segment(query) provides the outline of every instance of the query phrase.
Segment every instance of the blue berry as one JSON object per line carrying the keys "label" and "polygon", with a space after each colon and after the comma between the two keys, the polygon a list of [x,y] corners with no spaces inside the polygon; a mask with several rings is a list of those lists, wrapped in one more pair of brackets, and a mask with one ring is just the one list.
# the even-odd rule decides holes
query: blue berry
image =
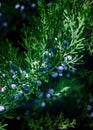
{"label": "blue berry", "polygon": [[72,55],[69,55],[65,57],[64,60],[67,61],[68,61],[72,60]]}
{"label": "blue berry", "polygon": [[28,78],[29,77],[28,73],[24,70],[22,72],[25,77]]}
{"label": "blue berry", "polygon": [[45,107],[46,105],[45,101],[44,103],[43,101],[41,104],[41,107]]}
{"label": "blue berry", "polygon": [[42,98],[44,94],[43,92],[40,92],[39,97]]}
{"label": "blue berry", "polygon": [[63,69],[65,72],[68,68],[65,64],[62,64]]}
{"label": "blue berry", "polygon": [[58,71],[63,71],[64,70],[64,66],[59,66],[58,69]]}
{"label": "blue berry", "polygon": [[18,2],[15,6],[15,9],[19,9],[20,8],[20,4]]}
{"label": "blue berry", "polygon": [[5,74],[3,72],[2,77],[5,77]]}
{"label": "blue berry", "polygon": [[63,76],[63,72],[64,68],[63,66],[59,66],[57,70],[58,71],[58,75],[61,76]]}
{"label": "blue berry", "polygon": [[41,86],[42,85],[42,81],[40,80],[37,81],[37,86]]}
{"label": "blue berry", "polygon": [[4,87],[3,87],[1,88],[1,92],[3,92],[7,89]]}
{"label": "blue berry", "polygon": [[10,71],[13,76],[15,73],[15,71],[11,68],[10,67]]}
{"label": "blue berry", "polygon": [[47,59],[53,56],[53,52],[49,52],[48,49],[45,53],[45,58]]}
{"label": "blue berry", "polygon": [[20,99],[23,95],[23,91],[21,89],[18,93],[18,95],[17,93],[14,97],[14,99]]}
{"label": "blue berry", "polygon": [[6,21],[2,23],[3,28],[4,27],[8,27],[8,23]]}
{"label": "blue berry", "polygon": [[93,112],[91,112],[90,117],[92,117],[93,119]]}
{"label": "blue berry", "polygon": [[54,78],[56,78],[58,75],[59,74],[55,71],[51,73],[51,76]]}
{"label": "blue berry", "polygon": [[15,74],[12,76],[13,80],[16,80],[16,75]]}
{"label": "blue berry", "polygon": [[60,78],[62,75],[63,77],[63,73],[59,73]]}
{"label": "blue berry", "polygon": [[21,4],[20,11],[22,11],[26,8],[24,7],[26,6],[22,5]]}
{"label": "blue berry", "polygon": [[53,66],[49,63],[47,67],[47,70],[51,68]]}
{"label": "blue berry", "polygon": [[90,105],[88,105],[87,108],[88,111],[91,111],[93,107]]}
{"label": "blue berry", "polygon": [[35,9],[36,8],[36,4],[34,3],[29,3],[31,8],[31,9]]}
{"label": "blue berry", "polygon": [[17,84],[11,84],[12,89],[13,89],[17,88]]}
{"label": "blue berry", "polygon": [[24,92],[28,93],[30,89],[30,85],[25,85],[27,84],[23,85],[23,88]]}
{"label": "blue berry", "polygon": [[48,93],[52,95],[54,93],[54,89],[50,88],[48,91]]}
{"label": "blue berry", "polygon": [[68,43],[67,39],[66,41],[65,39],[63,42],[64,47],[67,47]]}
{"label": "blue berry", "polygon": [[46,98],[50,98],[51,96],[48,92],[46,95]]}
{"label": "blue berry", "polygon": [[2,105],[0,105],[0,112],[3,112],[5,109],[6,108]]}

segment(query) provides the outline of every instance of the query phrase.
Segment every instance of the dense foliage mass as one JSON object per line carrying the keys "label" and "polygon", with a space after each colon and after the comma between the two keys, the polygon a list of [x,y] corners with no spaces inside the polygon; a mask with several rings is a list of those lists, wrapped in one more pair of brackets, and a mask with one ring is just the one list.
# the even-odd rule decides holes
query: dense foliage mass
{"label": "dense foliage mass", "polygon": [[59,0],[51,1],[39,0],[35,1],[25,0],[13,1],[7,0],[6,2],[2,1],[0,3],[0,41],[0,106],[0,130],[11,129],[16,130],[16,122],[19,129],[24,130],[55,130],[59,129],[60,130],[72,128],[84,128],[93,129],[92,121],[93,119],[93,89],[92,87],[93,83],[92,79],[93,75],[93,66],[92,62],[93,54],[93,32],[92,28],[93,26],[92,9],[93,5],[93,1],[89,0],[84,1],[74,0]]}

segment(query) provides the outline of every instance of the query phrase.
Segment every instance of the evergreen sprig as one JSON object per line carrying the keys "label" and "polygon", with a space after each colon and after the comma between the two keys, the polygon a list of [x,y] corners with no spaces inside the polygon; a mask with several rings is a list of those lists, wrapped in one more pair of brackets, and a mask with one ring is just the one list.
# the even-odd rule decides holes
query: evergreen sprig
{"label": "evergreen sprig", "polygon": [[[69,68],[67,69],[73,68],[74,65],[80,63],[83,56],[84,46],[84,37],[82,37],[82,35],[84,27],[84,17],[80,15],[80,12],[77,13],[77,18],[75,18],[75,15],[69,15],[68,11],[65,9],[64,11],[64,5],[63,7],[61,1],[57,2],[55,2],[50,5],[45,4],[44,1],[40,1],[38,5],[39,15],[37,18],[33,17],[33,24],[32,22],[33,27],[29,28],[27,32],[25,32],[25,37],[23,40],[23,46],[24,46],[26,50],[23,54],[23,56],[18,54],[18,50],[16,51],[9,43],[8,50],[8,57],[5,64],[5,68],[4,72],[1,72],[2,79],[4,78],[3,82],[1,82],[1,86],[5,88],[6,90],[2,93],[1,91],[1,96],[2,98],[2,94],[4,98],[10,95],[10,97],[12,96],[11,100],[14,100],[14,104],[22,98],[22,100],[24,96],[27,100],[31,95],[35,94],[36,96],[39,91],[39,86],[41,86],[42,82],[44,82],[48,81],[48,75],[50,74],[56,69],[60,66],[64,69]],[[0,101],[3,106],[5,101],[3,100],[4,101]],[[8,93],[4,97],[5,92],[8,91]]]}
{"label": "evergreen sprig", "polygon": [[[32,23],[31,23],[29,28],[25,29],[24,36],[22,43],[22,44],[25,49],[25,51],[21,53],[20,50],[16,49],[8,42],[9,45],[5,48],[8,48],[3,50],[8,50],[6,56],[3,56],[3,51],[2,52],[0,62],[4,63],[0,65],[0,115],[6,117],[11,118],[11,113],[9,117],[7,114],[10,110],[10,113],[14,111],[17,107],[20,107],[21,102],[27,101],[30,100],[34,102],[39,101],[39,106],[43,107],[47,104],[43,101],[46,101],[45,96],[42,100],[40,96],[40,95],[43,89],[48,90],[48,88],[45,88],[47,83],[49,82],[50,77],[55,78],[59,76],[65,76],[70,79],[70,73],[74,73],[76,68],[75,68],[77,64],[79,65],[83,62],[83,58],[86,47],[85,42],[86,44],[86,38],[84,35],[83,36],[85,27],[86,20],[85,16],[88,14],[83,14],[82,12],[78,11],[74,14],[74,10],[69,11],[69,9],[64,6],[62,1],[61,0],[47,4],[46,4],[44,0],[40,0],[38,3],[38,15],[35,19],[35,17],[31,17],[32,19]],[[66,95],[67,94],[68,94],[69,89],[70,88],[65,85],[65,78],[63,84],[62,89],[57,90],[59,91],[58,93],[54,93],[55,89],[51,89],[51,94],[49,90],[46,98],[48,98],[47,100],[54,95],[56,98],[56,94],[62,93]],[[92,48],[91,50],[93,44],[89,44],[88,48],[89,48],[91,54],[93,50]],[[69,82],[71,86],[71,84],[73,82]],[[75,5],[75,0],[74,3]],[[73,70],[74,72],[71,71]],[[92,39],[91,42],[92,43]]]}
{"label": "evergreen sprig", "polygon": [[69,119],[64,119],[64,117],[62,113],[60,113],[56,116],[55,114],[55,116],[51,116],[51,115],[47,113],[46,116],[43,117],[43,116],[38,119],[33,120],[35,119],[29,119],[28,125],[30,129],[33,129],[38,130],[38,129],[42,130],[46,129],[55,130],[57,129],[62,130],[70,128],[75,128],[76,122],[76,121],[74,118],[72,122],[69,122]]}

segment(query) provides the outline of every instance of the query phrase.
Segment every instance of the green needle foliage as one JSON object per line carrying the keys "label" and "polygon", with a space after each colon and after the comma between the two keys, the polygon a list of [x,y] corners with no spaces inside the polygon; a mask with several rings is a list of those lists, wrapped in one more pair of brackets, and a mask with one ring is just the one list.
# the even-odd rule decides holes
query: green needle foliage
{"label": "green needle foliage", "polygon": [[[86,2],[78,10],[76,4],[78,0],[72,0],[70,4],[74,7],[70,10],[69,2],[60,0],[46,4],[44,0],[40,0],[38,3],[38,17],[32,17],[32,22],[28,28],[26,27],[23,28],[24,32],[23,33],[23,40],[20,44],[24,47],[25,51],[20,53],[20,49],[16,49],[6,40],[6,47],[1,44],[0,61],[3,64],[0,64],[0,118],[2,119],[3,117],[8,118],[12,118],[17,114],[11,114],[19,107],[22,102],[26,102],[30,100],[32,101],[38,98],[42,88],[46,90],[46,84],[50,84],[50,77],[54,78],[58,76],[59,72],[59,67],[61,67],[62,71],[69,72],[76,69],[80,64],[84,63],[83,59],[85,51],[89,51],[92,56],[93,51],[92,46],[93,41],[92,37],[89,44],[87,44],[86,35],[83,34],[86,28],[86,21],[88,20],[89,12],[91,9],[90,5],[93,3],[89,1],[89,3]],[[59,85],[54,88],[55,93],[51,96],[59,96],[60,94],[67,95],[72,91],[78,92],[77,89],[73,89],[74,85],[76,88],[83,85],[77,83],[77,80],[73,79],[69,81],[65,78],[63,78],[63,82]],[[68,124],[70,127],[71,125],[66,119],[66,126],[64,121],[62,125],[59,124],[60,129],[67,129]],[[40,100],[40,104],[41,103],[44,99]],[[81,11],[83,8],[85,12]],[[93,33],[91,31],[91,38]],[[86,7],[86,3],[89,5]],[[32,121],[31,125],[33,123],[33,119]]]}
{"label": "green needle foliage", "polygon": [[[0,67],[6,67],[4,68],[0,68],[3,70],[2,75],[6,74],[5,75],[5,79],[6,78],[8,83],[7,85],[6,80],[3,79],[2,83],[1,81],[1,86],[5,86],[6,89],[8,89],[8,94],[7,92],[6,97],[8,96],[11,91],[12,98],[15,95],[20,93],[19,92],[25,96],[28,100],[31,94],[37,94],[38,90],[38,87],[36,83],[39,79],[40,80],[45,82],[48,81],[48,74],[50,73],[60,65],[63,64],[68,65],[69,69],[75,67],[73,66],[82,62],[83,53],[85,48],[84,41],[84,37],[82,37],[82,35],[84,28],[84,16],[80,15],[80,12],[77,13],[77,17],[76,18],[74,14],[69,14],[67,9],[63,10],[65,9],[60,0],[58,3],[55,2],[50,5],[48,5],[44,4],[44,1],[40,1],[38,6],[39,8],[39,14],[38,18],[33,18],[33,27],[29,28],[27,32],[25,32],[25,37],[23,40],[23,45],[26,49],[26,50],[23,55],[23,56],[18,55],[18,51],[17,51],[10,45],[8,46],[8,50],[7,59],[4,59],[4,65]],[[28,86],[29,92],[27,93],[22,93],[23,85],[27,84],[25,85],[29,84],[29,88]],[[16,89],[12,89],[11,86],[13,83],[13,78],[16,78],[17,82],[17,87],[15,86]],[[48,68],[49,63],[52,67],[42,74],[43,73],[39,70],[43,68],[41,67]],[[11,68],[18,71],[17,73],[16,71],[14,76],[12,76],[9,70]],[[6,105],[4,100],[0,103]],[[6,91],[0,96],[5,95]],[[55,52],[53,52],[53,49],[55,49]],[[0,58],[3,59],[4,57]]]}
{"label": "green needle foliage", "polygon": [[37,129],[44,130],[45,129],[54,130],[58,129],[59,130],[64,130],[70,128],[75,128],[76,122],[73,118],[73,121],[71,122],[69,122],[69,119],[64,119],[63,115],[61,112],[59,115],[55,116],[50,116],[47,112],[47,116],[46,114],[43,118],[43,116],[38,119],[36,119],[34,120],[30,118],[29,124],[28,125],[30,129],[39,130]]}
{"label": "green needle foliage", "polygon": [[0,130],[6,130],[5,127],[9,124],[3,124],[3,122],[0,122]]}

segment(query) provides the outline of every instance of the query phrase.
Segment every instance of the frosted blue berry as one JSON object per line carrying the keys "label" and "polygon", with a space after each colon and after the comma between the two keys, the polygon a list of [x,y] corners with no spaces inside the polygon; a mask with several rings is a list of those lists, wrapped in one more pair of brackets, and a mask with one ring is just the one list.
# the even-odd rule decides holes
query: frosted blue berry
{"label": "frosted blue berry", "polygon": [[43,101],[41,104],[41,107],[45,107],[46,105],[45,101],[44,103]]}
{"label": "frosted blue berry", "polygon": [[92,117],[93,119],[93,112],[91,112],[90,117]]}
{"label": "frosted blue berry", "polygon": [[68,68],[65,64],[62,64],[63,69],[65,72]]}
{"label": "frosted blue berry", "polygon": [[2,25],[4,27],[8,27],[8,23],[7,22],[3,22]]}
{"label": "frosted blue berry", "polygon": [[55,71],[51,73],[51,76],[54,78],[56,78],[58,75],[59,74]]}
{"label": "frosted blue berry", "polygon": [[62,73],[57,74],[61,77],[62,75],[63,77],[63,73]]}
{"label": "frosted blue berry", "polygon": [[69,55],[65,57],[64,60],[67,61],[68,61],[72,60],[72,55]]}
{"label": "frosted blue berry", "polygon": [[10,71],[13,76],[15,73],[15,72],[11,67]]}
{"label": "frosted blue berry", "polygon": [[34,3],[32,3],[31,6],[31,8],[36,8],[36,4]]}
{"label": "frosted blue berry", "polygon": [[27,84],[23,85],[23,88],[24,92],[28,93],[30,89],[30,85],[25,85]]}
{"label": "frosted blue berry", "polygon": [[3,112],[5,109],[6,108],[2,105],[0,105],[0,112]]}
{"label": "frosted blue berry", "polygon": [[67,39],[66,41],[65,39],[63,42],[64,47],[67,47],[68,43]]}
{"label": "frosted blue berry", "polygon": [[25,6],[23,5],[21,5],[20,9],[22,12],[25,8]]}
{"label": "frosted blue berry", "polygon": [[15,70],[15,74],[18,74],[18,70]]}
{"label": "frosted blue berry", "polygon": [[25,77],[28,78],[29,77],[28,73],[24,70],[22,72]]}
{"label": "frosted blue berry", "polygon": [[11,84],[12,89],[13,89],[17,88],[17,84]]}
{"label": "frosted blue berry", "polygon": [[39,97],[42,98],[44,94],[43,92],[40,92]]}
{"label": "frosted blue berry", "polygon": [[44,61],[41,65],[40,70],[41,72],[46,73],[47,71],[47,63],[45,62]]}
{"label": "frosted blue berry", "polygon": [[50,58],[53,57],[53,52],[50,52],[49,55]]}
{"label": "frosted blue berry", "polygon": [[4,87],[3,87],[1,88],[1,92],[3,92],[7,89]]}
{"label": "frosted blue berry", "polygon": [[58,69],[58,71],[63,71],[64,70],[64,66],[59,66]]}
{"label": "frosted blue berry", "polygon": [[21,89],[18,93],[18,95],[17,93],[14,97],[14,99],[20,99],[23,95],[23,91]]}
{"label": "frosted blue berry", "polygon": [[58,75],[61,76],[63,76],[63,72],[64,68],[63,66],[59,66],[57,70],[58,71]]}
{"label": "frosted blue berry", "polygon": [[50,92],[49,94],[48,92],[46,95],[46,98],[50,98],[51,96]]}
{"label": "frosted blue berry", "polygon": [[20,4],[18,2],[15,6],[15,9],[19,9],[20,8]]}
{"label": "frosted blue berry", "polygon": [[12,76],[13,80],[16,80],[16,75],[15,74]]}
{"label": "frosted blue berry", "polygon": [[53,53],[48,51],[49,50],[45,51],[45,57],[48,58],[52,57],[53,55]]}
{"label": "frosted blue berry", "polygon": [[50,88],[48,91],[48,93],[52,95],[54,93],[54,89]]}
{"label": "frosted blue berry", "polygon": [[5,77],[5,74],[3,72],[2,77]]}
{"label": "frosted blue berry", "polygon": [[87,108],[88,111],[91,111],[93,107],[90,105],[88,105]]}
{"label": "frosted blue berry", "polygon": [[53,67],[52,66],[50,63],[49,63],[47,67],[47,70]]}
{"label": "frosted blue berry", "polygon": [[42,85],[42,81],[40,80],[37,81],[37,86],[41,86]]}

